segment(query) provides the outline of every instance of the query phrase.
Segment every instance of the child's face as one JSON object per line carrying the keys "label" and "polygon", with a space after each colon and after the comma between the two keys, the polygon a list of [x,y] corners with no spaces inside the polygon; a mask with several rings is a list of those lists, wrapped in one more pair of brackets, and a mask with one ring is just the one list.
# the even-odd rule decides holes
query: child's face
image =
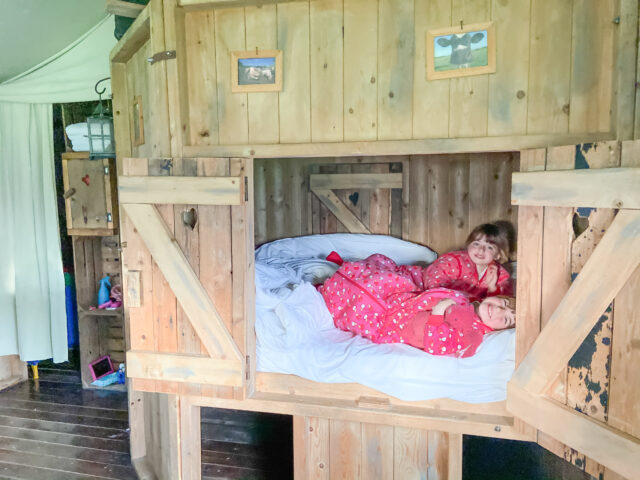
{"label": "child's face", "polygon": [[500,256],[499,248],[494,244],[487,241],[485,236],[483,235],[470,243],[467,248],[467,251],[472,261],[478,266],[486,266],[496,259]]}
{"label": "child's face", "polygon": [[482,301],[478,309],[478,314],[483,323],[495,330],[499,330],[513,327],[515,324],[515,311],[509,307],[507,298],[498,297],[488,297]]}

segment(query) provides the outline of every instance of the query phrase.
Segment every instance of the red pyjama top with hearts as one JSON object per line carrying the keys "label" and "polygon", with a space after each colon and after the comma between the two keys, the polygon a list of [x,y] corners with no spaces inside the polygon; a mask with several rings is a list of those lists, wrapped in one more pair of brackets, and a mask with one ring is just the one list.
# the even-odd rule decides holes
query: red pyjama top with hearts
{"label": "red pyjama top with hearts", "polygon": [[[491,330],[480,321],[466,295],[449,289],[441,288],[423,291],[423,268],[416,266],[399,266],[385,255],[375,254],[362,261],[344,263],[337,272],[318,288],[324,299],[337,327],[361,335],[377,343],[405,343],[422,347],[429,353],[436,355],[451,355],[466,357],[474,353],[481,342],[484,332]],[[431,309],[443,299],[453,299],[457,304],[448,308],[444,315],[431,315]],[[416,320],[425,322],[420,327],[418,340],[407,326]]]}
{"label": "red pyjama top with hearts", "polygon": [[488,296],[504,295],[509,296],[513,295],[513,289],[509,274],[503,266],[494,261],[490,265],[495,265],[498,269],[497,290],[489,294],[486,286],[481,284],[489,269],[485,270],[484,274],[479,278],[476,266],[471,259],[467,250],[446,253],[436,260],[425,269],[423,281],[425,289],[429,289],[441,287],[463,292],[469,296],[470,301],[482,300]]}

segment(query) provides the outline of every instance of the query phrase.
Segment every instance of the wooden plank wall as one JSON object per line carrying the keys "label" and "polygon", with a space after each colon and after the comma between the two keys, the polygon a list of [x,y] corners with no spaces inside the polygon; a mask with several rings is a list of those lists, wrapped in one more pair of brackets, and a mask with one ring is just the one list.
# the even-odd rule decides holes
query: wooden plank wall
{"label": "wooden plank wall", "polygon": [[[636,273],[606,310],[556,381],[551,392],[553,398],[585,414],[635,436],[640,435],[640,409],[634,400],[640,391],[640,380],[632,371],[638,363],[637,348],[633,346],[640,327],[640,319],[631,312],[640,308],[640,302],[632,291],[637,292],[640,273]],[[549,207],[525,207],[543,211],[540,223],[542,251],[541,270],[535,277],[535,282],[525,285],[525,271],[520,276],[521,286],[529,292],[539,287],[541,291],[539,310],[529,305],[530,314],[539,317],[537,325],[530,323],[518,330],[519,359],[527,348],[526,332],[543,327],[601,239],[616,214],[616,210],[604,209]],[[532,156],[538,161],[523,163],[522,168],[551,170],[639,166],[640,142],[606,142],[544,149]],[[538,443],[595,477],[617,479],[614,474],[584,455],[539,432]],[[522,237],[524,225],[520,225],[522,243],[521,247],[526,248]],[[535,302],[535,296],[529,295],[526,299]],[[532,276],[527,282],[534,281]]]}
{"label": "wooden plank wall", "polygon": [[371,479],[375,478],[394,479],[419,478],[429,480],[462,479],[462,435],[382,425],[343,421],[323,418],[294,416],[294,478],[312,478],[325,479],[332,478]]}
{"label": "wooden plank wall", "polygon": [[[616,30],[613,21],[618,1],[597,2],[595,7],[587,0],[553,0],[505,2],[498,0],[416,0],[410,3],[393,0],[310,0],[255,7],[187,11],[185,15],[185,57],[180,100],[188,109],[184,144],[192,146],[357,141],[603,132],[612,130],[613,78]],[[488,21],[496,22],[497,73],[453,79],[426,81],[425,43],[427,30]],[[284,86],[282,92],[250,93],[230,93],[229,50],[282,49],[284,57]],[[146,54],[141,51],[131,68],[140,68]]]}
{"label": "wooden plank wall", "polygon": [[[255,245],[281,238],[317,233],[345,232],[344,228],[309,190],[309,173],[330,173],[403,172],[406,184],[404,190],[380,191],[359,190],[357,199],[353,196],[356,191],[338,191],[338,195],[373,233],[389,234],[426,245],[440,253],[462,246],[471,229],[480,223],[500,219],[510,220],[516,225],[518,212],[510,204],[511,172],[518,169],[518,153],[488,153],[483,154],[428,155],[405,157],[362,157],[322,159],[256,159],[254,172],[255,190]],[[406,202],[405,218],[402,218],[402,201]]]}

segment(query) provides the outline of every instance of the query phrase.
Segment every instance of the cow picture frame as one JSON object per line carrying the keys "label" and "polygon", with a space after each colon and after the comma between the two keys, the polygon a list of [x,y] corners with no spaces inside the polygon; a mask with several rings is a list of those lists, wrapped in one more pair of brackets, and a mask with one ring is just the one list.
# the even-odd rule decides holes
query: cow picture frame
{"label": "cow picture frame", "polygon": [[426,38],[426,74],[427,80],[435,80],[493,73],[496,71],[496,54],[495,27],[493,22],[486,22],[431,30],[427,31]]}
{"label": "cow picture frame", "polygon": [[283,80],[283,52],[280,50],[257,50],[251,51],[231,51],[231,91],[235,93],[252,92],[277,92],[282,90]]}

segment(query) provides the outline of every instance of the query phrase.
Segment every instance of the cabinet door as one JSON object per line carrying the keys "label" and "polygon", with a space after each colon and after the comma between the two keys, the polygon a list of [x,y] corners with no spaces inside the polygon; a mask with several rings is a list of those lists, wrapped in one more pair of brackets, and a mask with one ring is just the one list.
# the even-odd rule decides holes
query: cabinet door
{"label": "cabinet door", "polygon": [[157,159],[125,158],[119,182],[122,229],[124,299],[129,328],[129,349],[126,356],[127,375],[133,379],[133,388],[140,390],[213,396],[242,396],[248,378],[253,379],[254,361],[245,353],[254,351],[254,336],[250,334],[254,292],[253,253],[253,234],[252,161],[248,159],[210,158],[188,159]]}
{"label": "cabinet door", "polygon": [[66,181],[65,190],[70,195],[67,199],[67,226],[69,233],[73,235],[74,231],[88,229],[107,229],[111,219],[107,215],[105,184],[105,172],[102,160],[78,159],[64,160]]}

